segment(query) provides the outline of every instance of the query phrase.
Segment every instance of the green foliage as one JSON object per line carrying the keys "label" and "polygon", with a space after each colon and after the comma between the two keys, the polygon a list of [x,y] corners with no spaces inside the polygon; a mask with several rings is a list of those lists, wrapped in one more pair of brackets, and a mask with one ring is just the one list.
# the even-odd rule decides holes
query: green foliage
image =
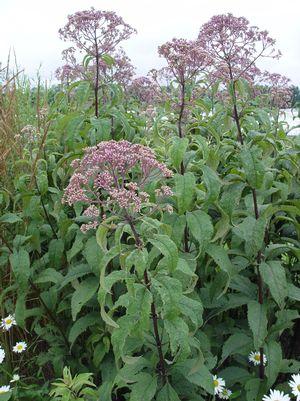
{"label": "green foliage", "polygon": [[[271,110],[256,107],[255,101],[237,101],[244,144],[239,143],[232,115],[232,97],[221,103],[215,98],[220,90],[217,85],[190,105],[184,138],[178,138],[176,114],[169,113],[177,93],[175,85],[169,87],[171,100],[156,103],[156,116],[148,116],[143,105],[128,97],[114,84],[106,85],[99,117],[93,115],[93,89],[85,82],[76,82],[68,88],[57,88],[51,98],[47,119],[41,122],[40,130],[45,140],[23,145],[19,156],[10,162],[8,176],[1,181],[0,202],[0,240],[1,312],[3,316],[14,313],[18,325],[17,332],[0,333],[1,343],[8,353],[3,365],[3,381],[9,381],[16,358],[9,355],[8,346],[18,336],[26,338],[30,346],[19,368],[22,379],[4,399],[23,400],[70,400],[188,401],[212,399],[214,392],[212,374],[223,377],[237,401],[259,401],[272,386],[282,386],[290,374],[299,371],[297,336],[300,297],[299,278],[300,233],[299,170],[299,139],[287,137],[283,129],[275,125]],[[156,178],[146,184],[144,190],[150,194],[151,215],[137,214],[133,220],[134,228],[119,216],[107,215],[96,231],[81,232],[83,205],[72,207],[62,203],[62,197],[72,172],[71,161],[81,157],[84,148],[112,138],[116,140],[125,139],[150,146],[160,160],[165,162],[175,175],[167,181],[174,194],[167,199],[174,211],[160,210],[155,205]],[[267,359],[264,378],[258,379],[258,368],[248,365],[248,354],[262,347]],[[35,122],[33,110],[24,102],[21,123]],[[240,81],[237,88],[244,98],[249,96],[249,87]],[[108,54],[102,60],[110,66],[114,62]],[[52,388],[49,399],[47,394],[53,380]],[[87,57],[84,61],[86,67],[90,61]]]}

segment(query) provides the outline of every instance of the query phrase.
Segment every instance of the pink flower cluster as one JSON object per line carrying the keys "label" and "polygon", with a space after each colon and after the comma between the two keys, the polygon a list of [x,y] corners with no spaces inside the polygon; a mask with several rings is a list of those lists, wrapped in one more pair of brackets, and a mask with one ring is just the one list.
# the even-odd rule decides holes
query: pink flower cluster
{"label": "pink flower cluster", "polygon": [[[86,148],[82,159],[73,161],[72,166],[75,170],[64,193],[63,202],[72,205],[78,202],[82,202],[90,205],[83,215],[90,217],[92,221],[89,225],[85,225],[84,230],[97,227],[96,221],[99,217],[99,208],[112,211],[115,206],[127,213],[135,213],[140,211],[143,203],[148,202],[149,196],[144,190],[144,186],[152,180],[164,177],[171,177],[172,173],[165,165],[157,160],[153,151],[148,147],[138,144],[133,144],[124,140],[118,142],[111,140],[112,141],[100,142],[97,146]],[[165,194],[168,187],[164,186],[162,190]]]}
{"label": "pink flower cluster", "polygon": [[68,22],[63,28],[59,30],[60,37],[65,41],[70,41],[76,44],[79,49],[84,51],[88,54],[94,56],[99,56],[114,51],[116,47],[121,41],[129,38],[132,34],[136,32],[132,27],[124,22],[122,18],[118,16],[115,12],[96,10],[92,7],[91,9],[78,12],[68,16]]}
{"label": "pink flower cluster", "polygon": [[260,75],[256,83],[255,92],[258,95],[267,95],[267,100],[271,107],[283,108],[287,108],[291,106],[291,104],[293,93],[293,88],[290,79],[277,73],[270,73],[266,71]]}
{"label": "pink flower cluster", "polygon": [[129,94],[138,100],[143,103],[148,103],[146,104],[152,103],[159,99],[160,95],[160,89],[159,87],[154,81],[147,77],[141,77],[133,79],[133,80],[129,86],[128,89]]}
{"label": "pink flower cluster", "polygon": [[213,61],[215,73],[220,78],[226,81],[239,79],[240,77],[253,80],[257,71],[255,67],[256,60],[263,57],[279,58],[281,53],[275,49],[275,40],[270,37],[267,31],[261,31],[258,27],[249,25],[249,21],[243,17],[236,17],[231,14],[215,15],[206,23],[201,28],[198,38],[199,43],[203,49]]}
{"label": "pink flower cluster", "polygon": [[171,70],[174,76],[178,81],[178,82],[183,83],[187,80],[193,77],[202,70],[206,68],[209,62],[208,54],[204,51],[197,41],[194,41],[182,39],[175,39],[175,38],[171,41],[167,42],[159,47],[158,50],[159,55],[165,58],[168,64],[169,69]]}

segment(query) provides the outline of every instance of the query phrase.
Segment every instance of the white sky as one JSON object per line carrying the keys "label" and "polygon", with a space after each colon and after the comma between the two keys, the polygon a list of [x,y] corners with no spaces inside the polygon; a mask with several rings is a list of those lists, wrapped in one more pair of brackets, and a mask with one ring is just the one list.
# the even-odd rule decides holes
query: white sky
{"label": "white sky", "polygon": [[279,61],[268,61],[264,63],[263,67],[273,72],[277,72],[289,77],[295,85],[300,85],[300,1],[295,0],[153,0],[0,0],[0,62],[5,65],[10,46],[14,48],[17,56],[18,63],[30,76],[34,76],[41,63],[41,76],[50,79],[57,67],[61,65],[61,51],[69,45],[60,40],[56,31],[66,23],[67,15],[77,11],[87,9],[92,6],[97,9],[114,10],[128,23],[137,29],[138,33],[122,45],[136,67],[138,76],[145,74],[152,68],[157,68],[165,64],[157,55],[157,46],[174,37],[192,39],[197,36],[200,26],[213,15],[230,12],[237,16],[244,16],[249,19],[250,23],[262,29],[267,29],[277,41],[278,48],[282,51],[283,55]]}

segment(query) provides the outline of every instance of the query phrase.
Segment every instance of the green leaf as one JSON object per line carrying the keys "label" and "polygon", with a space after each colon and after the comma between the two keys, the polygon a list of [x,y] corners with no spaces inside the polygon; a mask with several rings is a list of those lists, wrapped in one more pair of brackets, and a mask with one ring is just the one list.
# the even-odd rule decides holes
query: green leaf
{"label": "green leaf", "polygon": [[300,288],[296,286],[291,283],[289,283],[288,286],[288,297],[291,299],[298,301],[300,301]]}
{"label": "green leaf", "polygon": [[288,294],[288,290],[286,277],[285,270],[281,263],[278,261],[268,261],[260,264],[259,269],[264,282],[266,283],[270,290],[271,294],[273,298],[281,309],[283,309],[285,304],[285,299]]}
{"label": "green leaf", "polygon": [[70,342],[72,347],[78,337],[90,327],[94,325],[99,325],[100,314],[98,313],[90,313],[80,318],[72,325],[68,338]]}
{"label": "green leaf", "polygon": [[22,220],[17,214],[12,213],[8,213],[3,215],[0,217],[0,223],[6,223],[13,224],[19,222],[23,221]]}
{"label": "green leaf", "polygon": [[183,376],[190,382],[198,386],[199,386],[205,390],[210,394],[214,395],[213,376],[205,365],[201,365],[197,371],[194,371],[194,367],[198,364],[196,359],[189,359],[182,363],[178,363],[176,367]]}
{"label": "green leaf", "polygon": [[246,395],[246,400],[249,401],[258,401],[262,400],[263,396],[266,392],[266,387],[264,382],[263,382],[258,378],[253,378],[249,380],[248,380],[245,385]]}
{"label": "green leaf", "polygon": [[203,174],[202,178],[207,190],[205,201],[207,205],[209,205],[213,203],[217,200],[219,196],[222,183],[216,172],[209,167],[207,166],[203,166],[202,168]]}
{"label": "green leaf", "polygon": [[203,251],[207,245],[211,239],[213,235],[214,230],[212,222],[210,216],[206,212],[199,210],[193,212],[189,212],[186,214],[187,224],[193,236],[200,244]]}
{"label": "green leaf", "polygon": [[56,269],[61,267],[63,254],[64,252],[64,243],[62,239],[54,239],[50,241],[48,251],[49,257],[49,261],[51,265],[52,268]]}
{"label": "green leaf", "polygon": [[218,245],[214,244],[209,244],[206,250],[207,253],[213,258],[215,262],[220,268],[222,270],[227,273],[230,278],[233,275],[234,271],[234,267],[231,262],[224,248]]}
{"label": "green leaf", "polygon": [[240,152],[240,156],[241,162],[244,169],[247,181],[251,187],[255,189],[259,189],[262,185],[265,173],[265,170],[261,160],[261,151],[256,145],[251,148],[246,148]]}
{"label": "green leaf", "polygon": [[256,301],[250,301],[248,304],[248,320],[249,326],[253,334],[254,343],[254,347],[257,349],[263,346],[264,341],[267,335],[267,323],[268,325],[266,310],[266,306],[261,304]]}
{"label": "green leaf", "polygon": [[144,401],[152,401],[156,393],[157,385],[157,377],[143,372],[136,375],[137,382],[133,384],[131,388],[130,401],[141,401],[141,396],[143,400]]}
{"label": "green leaf", "polygon": [[271,341],[264,346],[264,351],[266,355],[267,361],[266,367],[265,368],[265,372],[268,379],[268,387],[271,387],[275,382],[280,371],[282,362],[282,352],[280,344],[276,341]]}
{"label": "green leaf", "polygon": [[265,217],[263,216],[256,220],[254,217],[248,216],[238,225],[232,229],[237,236],[245,241],[245,251],[247,255],[252,256],[256,256],[258,252],[263,246],[265,233],[266,223],[267,223]]}
{"label": "green leaf", "polygon": [[178,252],[177,248],[175,244],[168,236],[159,234],[154,235],[150,240],[149,238],[149,242],[163,254],[165,258],[168,267],[171,272],[175,270],[177,266],[178,260]]}
{"label": "green leaf", "polygon": [[170,346],[171,351],[174,356],[176,355],[178,348],[184,354],[188,354],[190,350],[188,341],[189,333],[189,329],[187,325],[183,319],[179,317],[173,317],[175,318],[165,319],[164,324],[165,329],[169,336]]}
{"label": "green leaf", "polygon": [[251,346],[252,340],[252,339],[245,334],[243,333],[236,333],[232,335],[225,341],[225,342],[222,349],[222,359],[219,364],[221,365],[225,360],[225,359],[231,355],[238,354],[245,354],[248,352],[248,348]]}
{"label": "green leaf", "polygon": [[84,305],[85,304],[94,296],[98,288],[99,284],[97,278],[93,276],[94,277],[89,277],[81,282],[73,294],[71,300],[71,307],[72,317],[73,321],[75,321],[78,314]]}
{"label": "green leaf", "polygon": [[43,270],[34,281],[36,283],[34,284],[45,283],[49,283],[60,284],[62,281],[64,277],[63,276],[61,273],[52,268],[48,268],[48,269]]}
{"label": "green leaf", "polygon": [[176,392],[173,388],[169,383],[168,383],[164,385],[164,386],[159,392],[156,398],[157,401],[180,401],[180,400]]}
{"label": "green leaf", "polygon": [[28,280],[30,276],[30,262],[29,253],[23,248],[22,247],[19,251],[13,250],[15,251],[11,254],[9,259],[17,282],[21,290],[25,290],[26,289],[28,284]]}
{"label": "green leaf", "polygon": [[175,192],[177,200],[178,214],[180,215],[184,213],[189,210],[192,206],[194,198],[196,184],[194,175],[189,172],[182,175],[176,173],[174,177],[175,185]]}
{"label": "green leaf", "polygon": [[184,155],[188,146],[189,142],[187,138],[174,138],[169,152],[172,164],[176,169],[179,173],[180,169],[180,166],[184,158]]}
{"label": "green leaf", "polygon": [[104,254],[100,262],[100,284],[101,288],[107,292],[110,290],[105,288],[105,283],[104,279],[105,279],[106,268],[110,261],[120,254],[120,247],[118,246],[113,246],[108,252]]}

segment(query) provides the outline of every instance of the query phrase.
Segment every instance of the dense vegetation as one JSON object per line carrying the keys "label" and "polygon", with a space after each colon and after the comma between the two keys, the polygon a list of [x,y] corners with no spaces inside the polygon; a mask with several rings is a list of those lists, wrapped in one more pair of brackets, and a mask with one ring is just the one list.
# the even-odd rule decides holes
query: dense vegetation
{"label": "dense vegetation", "polygon": [[1,169],[0,210],[0,294],[1,306],[0,353],[0,401],[14,400],[185,401],[228,399],[255,401],[286,401],[300,397],[299,356],[300,244],[299,137],[287,136],[287,128],[278,111],[289,105],[293,92],[286,77],[260,71],[256,62],[262,57],[278,58],[275,42],[266,32],[250,26],[247,20],[229,15],[216,16],[203,25],[196,40],[173,39],[159,48],[159,54],[166,59],[166,67],[145,77],[134,78],[134,68],[118,44],[136,31],[115,14],[92,9],[69,16],[67,25],[60,31],[61,37],[75,45],[62,53],[66,64],[56,72],[62,84],[48,89],[39,82],[34,87],[20,74],[12,74],[7,67],[1,71],[0,100]]}

